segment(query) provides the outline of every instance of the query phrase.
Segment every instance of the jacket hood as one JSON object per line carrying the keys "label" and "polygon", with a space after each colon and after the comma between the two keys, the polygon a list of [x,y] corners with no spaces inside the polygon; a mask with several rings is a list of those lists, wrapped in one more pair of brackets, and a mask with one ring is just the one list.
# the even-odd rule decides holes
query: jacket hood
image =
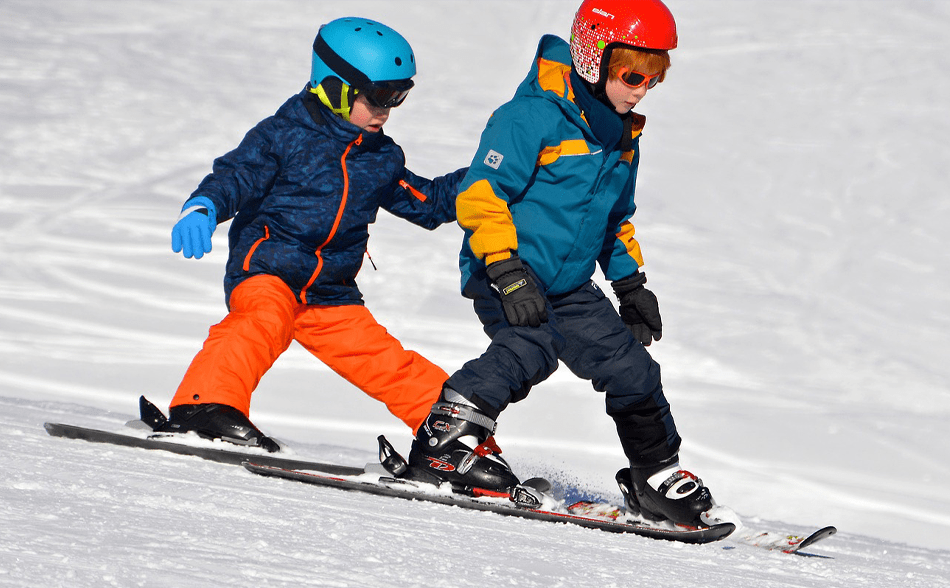
{"label": "jacket hood", "polygon": [[631,112],[620,116],[608,106],[593,97],[585,87],[575,85],[583,83],[573,70],[569,43],[554,35],[545,35],[541,39],[529,73],[516,90],[515,98],[539,98],[549,100],[557,104],[566,117],[579,126],[588,130],[596,141],[608,149],[620,148],[627,151],[630,147],[630,141],[639,134],[645,124],[645,116]]}
{"label": "jacket hood", "polygon": [[516,90],[515,97],[542,97],[559,103],[566,112],[571,112],[578,117],[582,116],[580,109],[574,102],[574,92],[569,80],[569,76],[572,68],[569,43],[554,35],[545,35],[540,39],[537,51],[530,70],[526,77]]}

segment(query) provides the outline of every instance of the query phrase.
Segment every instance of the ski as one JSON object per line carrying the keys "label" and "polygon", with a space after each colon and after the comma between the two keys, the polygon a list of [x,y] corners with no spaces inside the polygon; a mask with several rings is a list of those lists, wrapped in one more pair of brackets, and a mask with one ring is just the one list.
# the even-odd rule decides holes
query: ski
{"label": "ski", "polygon": [[[347,466],[283,457],[257,449],[230,449],[213,446],[227,444],[219,441],[198,441],[197,437],[185,439],[177,435],[167,435],[143,437],[88,428],[67,424],[46,422],[44,426],[49,435],[53,436],[128,447],[162,451],[189,456],[193,456],[225,464],[240,465],[244,462],[252,459],[259,464],[308,471],[314,470],[336,475],[356,475],[363,472],[363,468]],[[196,441],[202,444],[196,446]]]}
{"label": "ski", "polygon": [[119,433],[59,423],[45,423],[44,427],[51,436],[62,437],[129,447],[170,452],[175,454],[193,456],[221,463],[240,465],[250,458],[262,464],[301,470],[313,470],[340,475],[355,475],[363,472],[362,468],[304,460],[277,455],[281,445],[270,438],[265,438],[268,444],[262,447],[240,446],[237,440],[233,443],[220,440],[203,439],[192,433],[167,432],[164,426],[168,420],[161,410],[143,396],[139,400],[140,419],[127,422],[128,427],[149,433],[145,436]]}
{"label": "ski", "polygon": [[833,526],[826,526],[808,535],[785,534],[773,532],[745,530],[733,538],[740,543],[775,551],[807,557],[816,557],[824,558],[828,557],[802,551],[820,541],[832,536],[837,532],[837,528]]}
{"label": "ski", "polygon": [[[786,534],[772,532],[752,530],[743,528],[733,534],[728,538],[729,542],[736,542],[746,545],[806,557],[829,558],[831,557],[802,551],[818,542],[835,534],[838,530],[833,526],[826,526],[808,535]],[[606,503],[590,502],[578,502],[571,506],[571,513],[614,520],[623,517],[625,513],[623,508]],[[737,520],[718,519],[714,517],[705,521],[711,526],[727,522],[733,522]]]}
{"label": "ski", "polygon": [[396,498],[431,502],[526,519],[569,524],[616,533],[625,533],[652,538],[694,544],[710,543],[724,538],[735,530],[735,525],[728,523],[699,528],[653,526],[631,521],[622,521],[594,513],[589,502],[581,502],[567,506],[562,509],[530,508],[516,506],[508,497],[470,496],[459,494],[425,483],[417,482],[368,471],[356,476],[333,475],[325,472],[301,471],[256,463],[253,459],[247,459],[243,466],[249,471],[260,475],[297,481],[309,484]]}
{"label": "ski", "polygon": [[[381,437],[379,472],[373,473],[366,468],[306,460],[276,455],[255,447],[242,448],[225,442],[200,439],[196,436],[152,432],[160,411],[143,397],[140,401],[142,418],[126,423],[133,428],[150,432],[147,436],[127,434],[60,423],[44,422],[44,428],[51,436],[119,446],[161,451],[244,467],[255,474],[295,480],[306,483],[414,500],[422,500],[530,519],[571,524],[617,533],[628,533],[651,538],[697,544],[709,543],[723,539],[736,531],[736,524],[727,520],[708,520],[708,525],[699,528],[643,521],[627,517],[624,508],[604,502],[581,501],[568,505],[551,505],[552,499],[544,493],[551,487],[538,479],[526,481],[509,496],[469,489],[446,490],[400,477],[395,472],[404,461]],[[834,526],[826,526],[808,535],[787,534],[744,528],[730,537],[731,542],[806,557],[828,557],[802,551],[838,532]]]}
{"label": "ski", "polygon": [[[808,535],[802,535],[755,530],[741,525],[739,529],[728,538],[728,543],[736,543],[805,557],[830,558],[830,557],[801,551],[835,534],[838,530],[833,526],[824,527]],[[573,513],[615,520],[624,516],[625,512],[623,508],[602,502],[577,502],[570,508]],[[724,507],[716,507],[704,516],[704,522],[711,526],[723,523],[738,524],[738,518],[732,510]],[[622,472],[618,472],[618,480],[622,493],[629,491],[620,480]],[[735,545],[729,545],[723,549],[732,549]],[[728,517],[722,514],[728,512]]]}

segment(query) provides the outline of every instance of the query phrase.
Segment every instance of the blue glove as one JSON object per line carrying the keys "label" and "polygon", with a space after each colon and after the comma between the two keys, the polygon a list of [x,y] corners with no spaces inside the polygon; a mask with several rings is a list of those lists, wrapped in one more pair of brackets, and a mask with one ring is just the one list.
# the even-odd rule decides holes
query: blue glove
{"label": "blue glove", "polygon": [[212,250],[211,237],[217,225],[216,212],[214,205],[208,198],[199,196],[188,200],[184,205],[180,216],[172,231],[172,249],[175,253],[182,252],[185,258],[192,258],[199,259]]}

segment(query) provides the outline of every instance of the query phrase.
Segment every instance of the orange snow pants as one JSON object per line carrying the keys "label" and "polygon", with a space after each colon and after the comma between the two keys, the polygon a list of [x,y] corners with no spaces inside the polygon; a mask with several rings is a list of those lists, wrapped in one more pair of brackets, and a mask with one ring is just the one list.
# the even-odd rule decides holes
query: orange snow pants
{"label": "orange snow pants", "polygon": [[318,306],[300,304],[284,281],[274,276],[260,275],[245,280],[232,292],[229,313],[222,322],[212,327],[202,349],[193,360],[171,402],[171,406],[205,403],[227,404],[249,415],[250,399],[262,376],[295,340],[337,373],[372,397],[384,403],[391,412],[415,432],[426,418],[448,375],[444,371],[415,352],[406,349],[378,323],[364,305]]}

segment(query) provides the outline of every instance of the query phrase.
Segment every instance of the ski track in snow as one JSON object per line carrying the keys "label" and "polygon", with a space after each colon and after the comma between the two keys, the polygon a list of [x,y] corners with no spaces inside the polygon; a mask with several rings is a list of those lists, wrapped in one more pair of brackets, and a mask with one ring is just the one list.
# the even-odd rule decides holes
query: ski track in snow
{"label": "ski track in snow", "polygon": [[[950,3],[917,0],[669,1],[681,34],[670,77],[640,105],[650,120],[643,139],[636,222],[651,285],[664,307],[664,339],[649,350],[663,367],[664,384],[684,439],[682,463],[702,476],[719,501],[736,509],[751,527],[801,532],[834,523],[841,532],[814,549],[834,560],[792,558],[745,548],[690,547],[324,490],[254,477],[236,468],[49,438],[41,427],[45,420],[116,428],[133,416],[140,393],[165,407],[209,327],[225,314],[221,287],[228,227],[218,228],[212,253],[198,262],[170,254],[168,236],[181,204],[222,153],[302,86],[309,68],[308,51],[318,24],[355,13],[379,19],[407,35],[421,64],[415,91],[385,127],[405,149],[412,171],[431,177],[467,164],[489,113],[513,93],[543,33],[567,35],[577,1],[519,0],[304,3],[289,0],[101,1],[4,0],[0,27],[0,417],[6,441],[0,449],[0,586],[302,585],[365,586],[438,584],[552,586],[942,586],[950,584],[950,444],[945,441],[950,414],[950,299],[947,184],[950,84]],[[367,263],[358,279],[371,311],[403,343],[451,371],[482,352],[487,342],[467,302],[458,295],[458,227],[426,232],[381,213],[368,246],[377,270]],[[408,450],[409,433],[383,409],[296,346],[279,359],[254,396],[253,420],[305,456],[360,465],[373,458],[379,433]],[[624,461],[600,397],[563,369],[502,416],[498,439],[518,471],[548,475],[584,494],[614,496],[613,474]]]}

